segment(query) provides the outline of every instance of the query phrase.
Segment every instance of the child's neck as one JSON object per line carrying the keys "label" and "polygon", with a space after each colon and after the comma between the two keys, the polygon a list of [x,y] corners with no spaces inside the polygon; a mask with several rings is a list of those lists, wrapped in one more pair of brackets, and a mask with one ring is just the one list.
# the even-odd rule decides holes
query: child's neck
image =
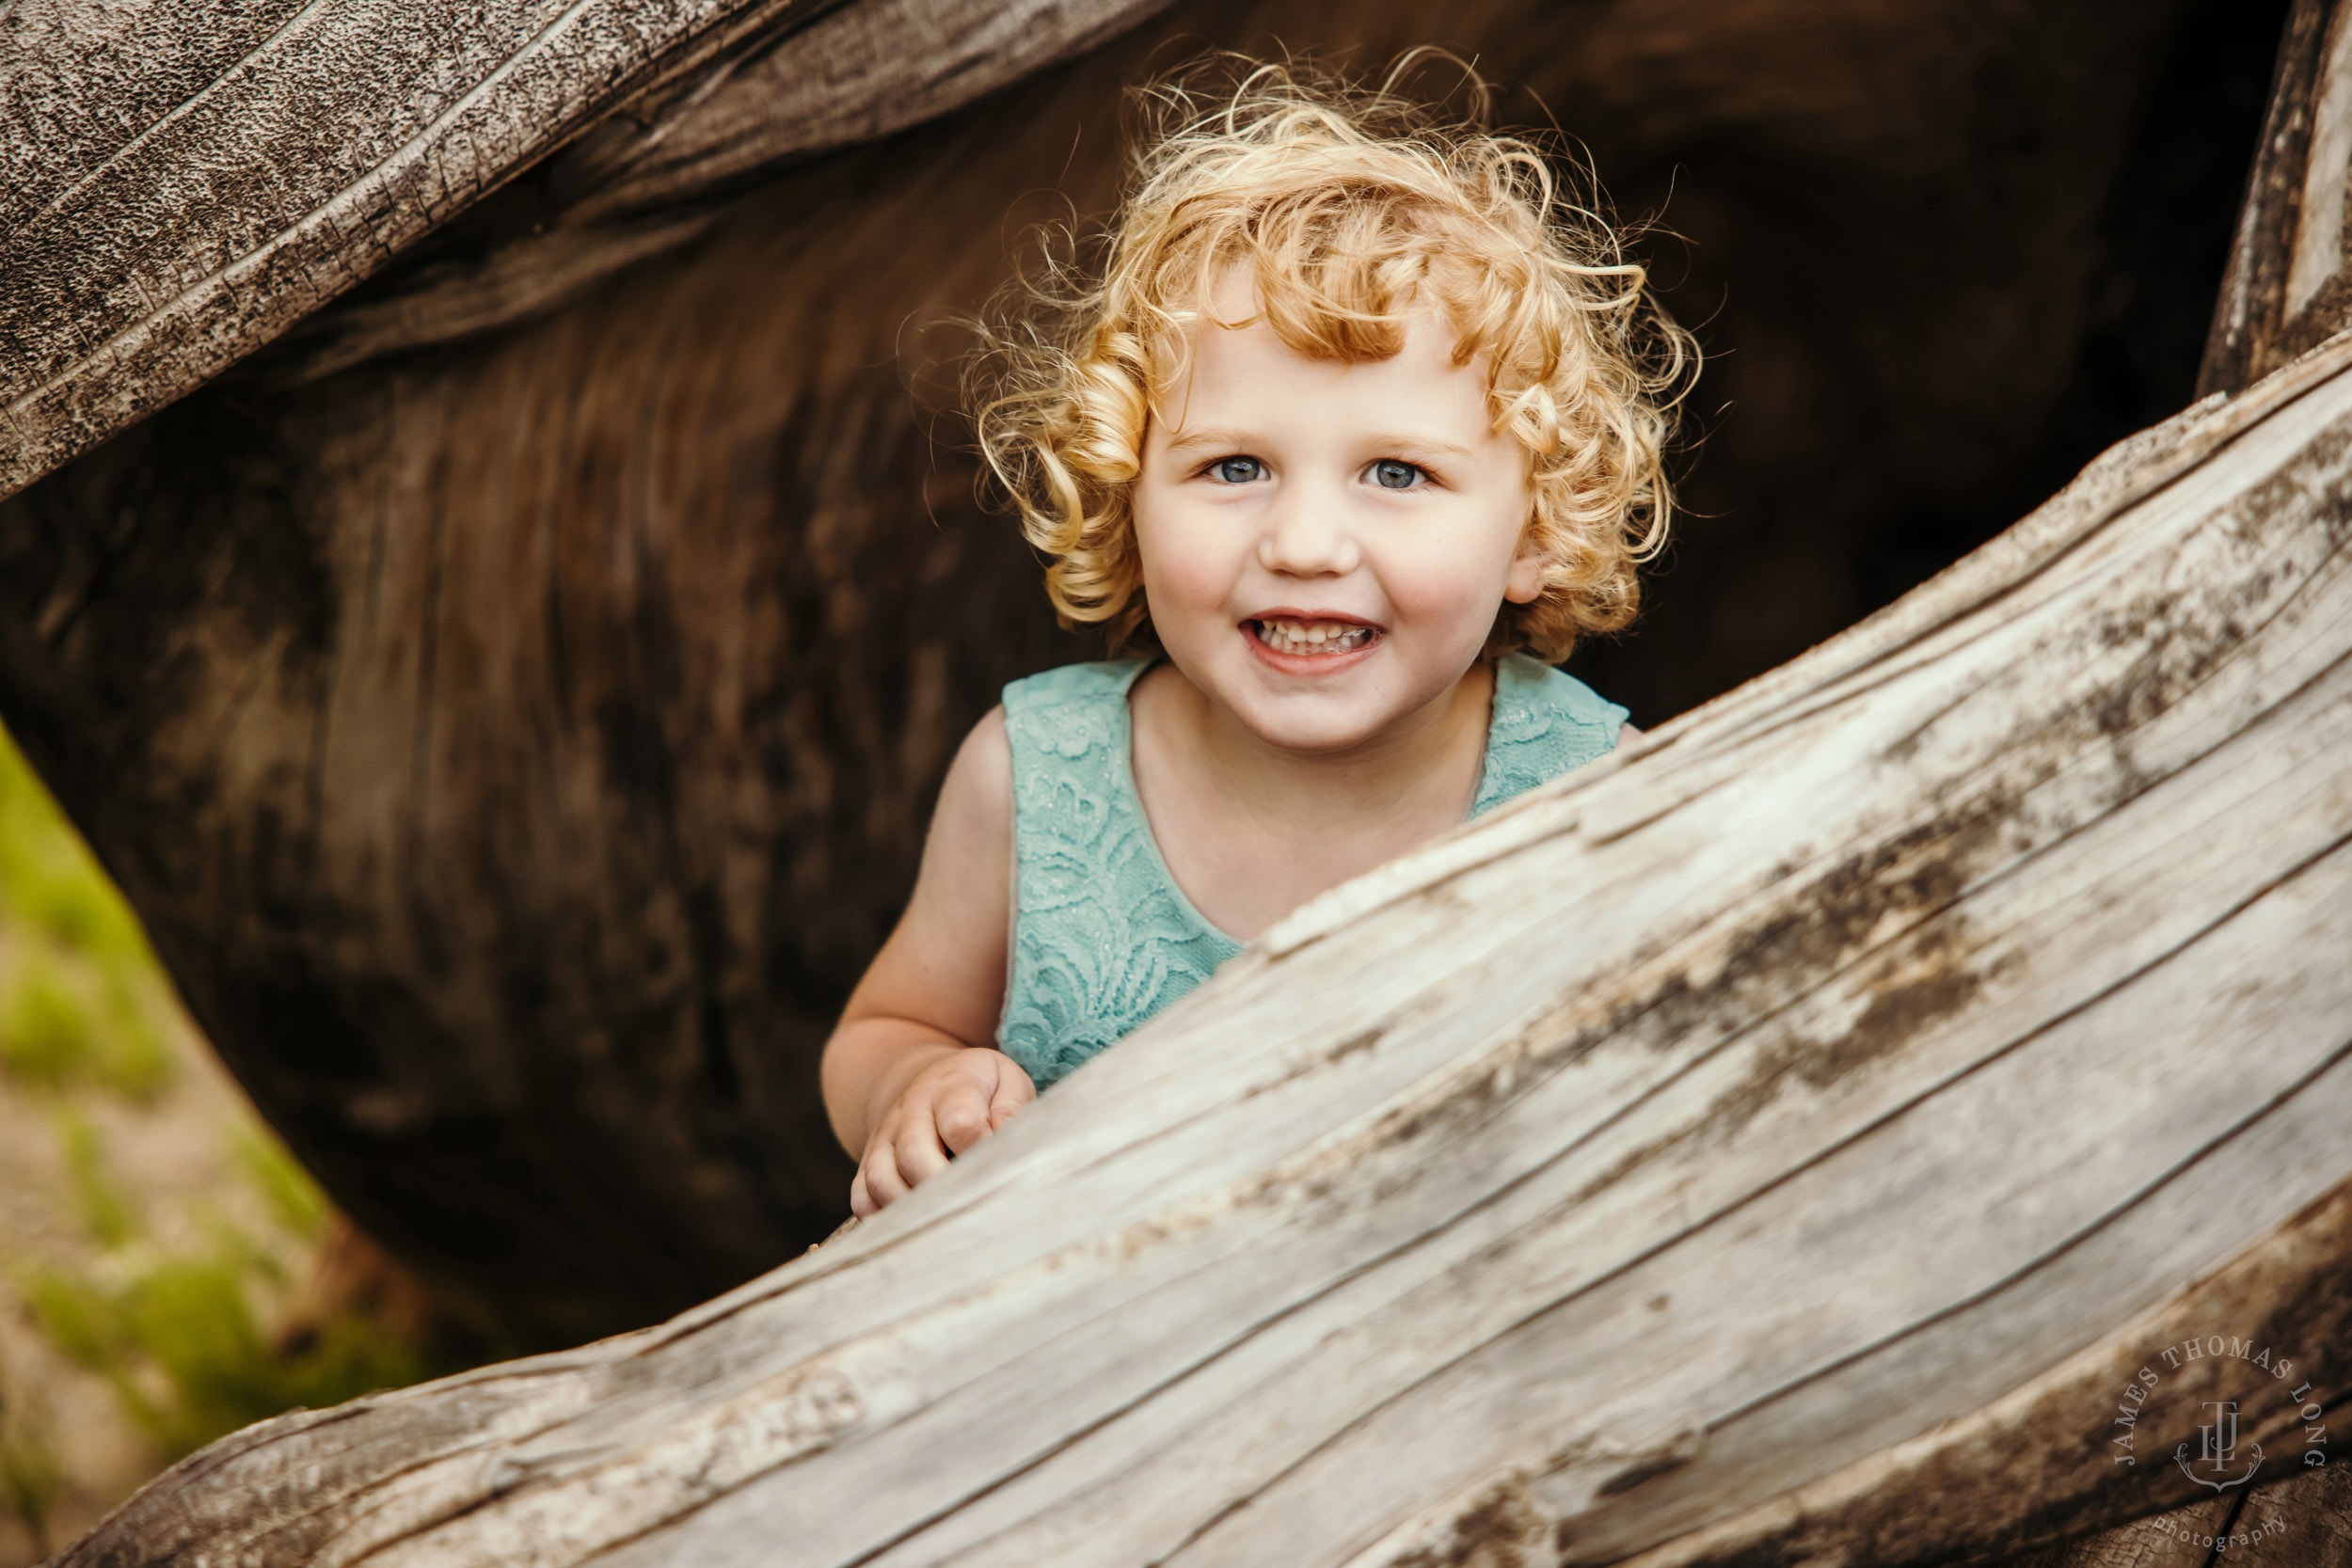
{"label": "child's neck", "polygon": [[1302,752],[1277,746],[1258,736],[1165,661],[1147,673],[1134,691],[1134,771],[1141,804],[1171,874],[1200,913],[1227,933],[1247,941],[1304,901],[1462,822],[1473,801],[1485,756],[1494,689],[1493,666],[1482,659],[1437,699],[1355,747],[1334,752]]}

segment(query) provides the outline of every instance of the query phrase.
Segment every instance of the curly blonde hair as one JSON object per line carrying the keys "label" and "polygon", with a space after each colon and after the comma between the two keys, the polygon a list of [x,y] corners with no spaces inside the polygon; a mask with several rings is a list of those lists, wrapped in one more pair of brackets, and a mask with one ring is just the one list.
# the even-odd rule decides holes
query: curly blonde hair
{"label": "curly blonde hair", "polygon": [[1362,363],[1398,353],[1410,317],[1433,302],[1456,334],[1455,363],[1484,362],[1494,421],[1528,451],[1533,499],[1528,528],[1545,562],[1538,598],[1501,607],[1487,652],[1524,648],[1551,662],[1565,657],[1581,635],[1622,628],[1639,605],[1635,567],[1663,546],[1672,507],[1661,454],[1698,357],[1693,341],[1663,312],[1609,222],[1565,195],[1543,147],[1485,130],[1486,88],[1466,68],[1474,113],[1451,121],[1392,90],[1409,56],[1380,88],[1366,88],[1295,66],[1263,65],[1232,73],[1213,99],[1198,83],[1224,61],[1152,83],[1135,95],[1145,113],[1127,195],[1084,266],[1049,234],[1045,265],[1001,295],[966,378],[983,460],[1020,515],[1025,536],[1048,558],[1046,589],[1065,626],[1104,626],[1113,648],[1150,634],[1130,499],[1156,396],[1181,375],[1190,325],[1206,319],[1213,282],[1231,264],[1250,268],[1262,314],[1223,327],[1265,321],[1287,347],[1311,357]]}

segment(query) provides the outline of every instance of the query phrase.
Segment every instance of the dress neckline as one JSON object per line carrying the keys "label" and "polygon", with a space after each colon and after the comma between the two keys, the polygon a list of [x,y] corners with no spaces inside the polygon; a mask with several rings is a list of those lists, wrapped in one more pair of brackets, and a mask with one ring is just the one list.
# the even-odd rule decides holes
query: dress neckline
{"label": "dress neckline", "polygon": [[[1169,867],[1136,783],[1133,764],[1134,728],[1131,700],[1135,685],[1164,655],[1134,659],[1117,685],[1112,749],[1126,799],[1133,803],[1142,842],[1152,857],[1158,875],[1183,912],[1205,931],[1230,944],[1236,954],[1248,944],[1202,915]],[[1495,659],[1486,736],[1483,748],[1479,780],[1458,826],[1474,819],[1486,796],[1492,768],[1498,713],[1503,704],[1510,655]]]}

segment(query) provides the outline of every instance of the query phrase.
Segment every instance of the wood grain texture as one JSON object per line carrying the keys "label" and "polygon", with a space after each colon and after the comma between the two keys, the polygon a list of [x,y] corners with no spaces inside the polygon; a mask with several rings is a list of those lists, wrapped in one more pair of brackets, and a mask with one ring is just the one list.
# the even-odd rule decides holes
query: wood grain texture
{"label": "wood grain texture", "polygon": [[2267,116],[2240,215],[2237,238],[2217,304],[2198,388],[2200,395],[2242,388],[2333,334],[2352,309],[2352,271],[2347,271],[2346,235],[2352,235],[2352,204],[2347,204],[2347,179],[2352,177],[2352,33],[2341,0],[2296,0],[2281,44]]}
{"label": "wood grain texture", "polygon": [[1841,640],[1296,915],[1204,987],[875,1223],[658,1330],[257,1427],[187,1461],[67,1556],[65,1562],[805,1563],[1925,1563],[1994,1555],[2191,1498],[2166,1431],[2142,1433],[2149,1464],[2120,1465],[2109,1442],[2119,1388],[2173,1340],[2209,1332],[2273,1344],[2286,1370],[2218,1354],[2162,1375],[2169,1397],[2243,1399],[2249,1430],[2286,1449],[2306,1430],[2290,1397],[2339,1401],[2352,1387],[2343,1271],[2352,1211],[2352,341],[2339,341],[2234,400],[2211,400],[2113,452],[2013,531]]}
{"label": "wood grain texture", "polygon": [[[0,58],[0,166],[16,176],[0,215],[0,497],[13,492],[248,355],[377,270],[389,259],[625,103],[703,111],[682,141],[704,155],[754,139],[771,158],[795,136],[848,138],[868,124],[904,125],[1011,78],[1120,24],[1141,6],[1035,0],[1013,6],[922,0],[848,9],[796,0],[477,0],[470,4],[387,7],[355,0],[242,8],[218,26],[210,9],[160,0],[130,7],[87,0],[32,0],[8,17],[26,45]],[[626,143],[628,166],[665,167],[659,124]],[[734,65],[750,59],[752,76],[730,92]]]}
{"label": "wood grain texture", "polygon": [[2207,1568],[2217,1562],[2254,1564],[2259,1568],[2345,1568],[2352,1563],[2352,1471],[2338,1464],[2314,1469],[2298,1466],[2285,1480],[2260,1484],[2079,1541],[2042,1548],[2009,1560],[2001,1568]]}

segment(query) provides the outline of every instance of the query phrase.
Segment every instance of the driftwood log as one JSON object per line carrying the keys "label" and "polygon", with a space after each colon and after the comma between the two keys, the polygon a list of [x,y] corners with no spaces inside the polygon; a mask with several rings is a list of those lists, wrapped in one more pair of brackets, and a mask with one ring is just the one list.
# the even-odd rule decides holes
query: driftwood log
{"label": "driftwood log", "polygon": [[[985,300],[1022,224],[1108,201],[1121,85],[1203,44],[1313,47],[1371,63],[1433,37],[1428,8],[1394,0],[1194,0],[1158,12],[1119,4],[755,6],[267,4],[18,0],[0,63],[0,395],[9,485],[64,463],[0,507],[0,713],[135,903],[195,1013],[259,1106],[345,1209],[405,1261],[547,1345],[656,1322],[790,1258],[843,1216],[848,1168],[818,1113],[814,1058],[845,992],[896,915],[945,759],[1007,678],[1089,652],[1049,626],[1032,560],[972,499],[970,465],[932,390],[957,341],[935,325]],[[1654,724],[1829,636],[2010,521],[2103,446],[2186,403],[2282,0],[1479,0],[1435,34],[1517,87],[1503,113],[1575,131],[1629,213],[1659,205],[1692,243],[1650,245],[1684,317],[1710,335],[1691,524],[1635,640],[1579,669]],[[2252,43],[2244,130],[2221,134],[2211,79]]]}
{"label": "driftwood log", "polygon": [[[2328,7],[2299,11],[2308,135],[2268,139],[2235,275],[2268,373],[2123,443],[2022,524],[1878,616],[1615,756],[1300,911],[1205,988],[874,1225],[653,1330],[252,1428],[183,1463],[67,1555],[66,1561],[481,1563],[587,1561],[1850,1564],[1977,1561],[2032,1548],[2043,1563],[2205,1561],[2233,1530],[2233,1560],[2342,1561],[2352,1512],[2329,1465],[2352,1304],[2352,339],[2282,349],[2325,292],[2260,293],[2280,244],[2344,262],[2302,227],[2328,210],[2326,158],[2352,158],[2352,83]],[[0,516],[68,543],[54,614],[8,630],[18,702],[95,609],[109,559],[58,519],[106,515],[138,469],[138,437],[103,447]],[[187,721],[232,771],[271,752],[221,736],[268,717],[303,644],[263,609],[248,484],[209,590],[250,617],[191,622],[270,649],[242,697]],[[351,370],[435,298],[512,299],[494,252],[288,345],[273,374]],[[496,749],[463,718],[392,758],[306,738],[333,779],[287,768],[283,799],[412,791]],[[2188,1462],[2221,1401],[2268,1468],[2212,1500]],[[542,538],[539,555],[425,573],[436,595],[552,580],[579,539]],[[192,922],[219,873],[159,863],[147,892]],[[292,552],[384,592],[406,539],[380,530],[374,565]],[[192,992],[235,996],[236,966],[184,938]],[[367,1000],[389,1008],[468,942],[460,929]],[[612,560],[654,574],[673,558],[637,518]],[[459,645],[424,656],[497,687],[496,649]],[[482,997],[483,1041],[542,997]],[[35,726],[44,767],[104,748]],[[326,1022],[358,1037],[346,953]],[[349,680],[350,626],[310,629]],[[522,863],[563,885],[563,834]],[[504,408],[494,369],[469,362],[485,409]],[[125,806],[115,853],[153,844]],[[346,1034],[314,1038],[319,1081]],[[2291,222],[2258,197],[2302,190]],[[322,972],[348,929],[315,934]],[[530,346],[564,348],[560,316]]]}

